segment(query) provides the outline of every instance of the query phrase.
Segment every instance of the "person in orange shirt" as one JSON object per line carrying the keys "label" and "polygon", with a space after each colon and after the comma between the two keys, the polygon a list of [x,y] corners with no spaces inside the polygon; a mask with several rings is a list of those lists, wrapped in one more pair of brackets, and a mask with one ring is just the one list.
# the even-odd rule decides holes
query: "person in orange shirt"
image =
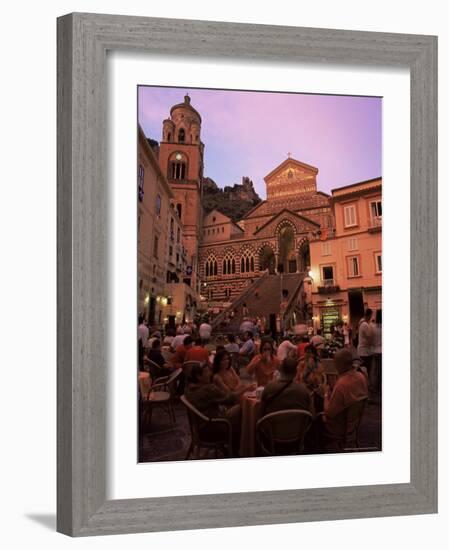
{"label": "person in orange shirt", "polygon": [[309,338],[306,336],[305,335],[302,339],[302,340],[297,346],[299,360],[300,359],[305,355],[305,350],[306,348],[309,344]]}
{"label": "person in orange shirt", "polygon": [[187,351],[193,346],[193,341],[191,336],[186,336],[183,343],[177,346],[176,351],[172,359],[172,363],[174,368],[181,368],[186,359],[185,358]]}
{"label": "person in orange shirt", "polygon": [[205,342],[201,338],[197,338],[194,345],[187,350],[184,357],[184,362],[189,361],[197,361],[204,365],[210,365],[209,357],[209,353],[205,347]]}
{"label": "person in orange shirt", "polygon": [[258,386],[265,386],[274,379],[274,374],[278,372],[280,363],[276,356],[273,341],[271,338],[262,338],[260,349],[260,353],[253,358],[247,367],[248,374],[253,375],[254,373]]}

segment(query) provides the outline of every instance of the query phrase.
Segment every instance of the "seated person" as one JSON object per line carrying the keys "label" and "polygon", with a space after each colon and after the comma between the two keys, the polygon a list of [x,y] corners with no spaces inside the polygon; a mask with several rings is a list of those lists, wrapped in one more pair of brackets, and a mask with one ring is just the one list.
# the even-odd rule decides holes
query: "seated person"
{"label": "seated person", "polygon": [[260,354],[256,355],[247,366],[247,373],[250,375],[255,375],[256,381],[258,386],[264,386],[273,380],[274,374],[278,371],[280,363],[275,354],[273,340],[267,336],[261,339]]}
{"label": "seated person", "polygon": [[221,389],[226,392],[235,392],[245,388],[248,390],[252,388],[242,383],[239,376],[231,365],[230,355],[225,349],[215,354],[212,370],[213,376],[213,382]]}
{"label": "seated person", "polygon": [[280,344],[277,350],[277,357],[279,360],[281,362],[289,356],[293,354],[297,354],[297,346],[291,342],[289,338],[287,337],[286,336]]}
{"label": "seated person", "polygon": [[197,361],[204,365],[205,364],[209,364],[209,354],[202,339],[198,337],[195,341],[194,345],[188,348],[184,356],[184,362],[189,361]]}
{"label": "seated person", "polygon": [[[161,352],[161,345],[159,339],[155,339],[152,344],[151,349],[147,353],[147,360],[145,357],[143,361],[149,365],[150,375],[153,380],[157,378],[165,376],[169,376],[173,371],[173,370],[166,361],[163,356]],[[149,364],[148,360],[152,361],[156,365]],[[159,366],[158,369],[155,365]]]}
{"label": "seated person", "polygon": [[338,378],[330,396],[328,386],[324,385],[324,412],[325,430],[328,440],[340,443],[344,440],[347,428],[346,417],[346,409],[356,402],[368,397],[368,385],[366,376],[357,370],[353,365],[353,360],[352,353],[346,348],[337,352],[334,356],[334,364],[338,374]]}
{"label": "seated person", "polygon": [[311,340],[310,338],[310,343],[315,346],[316,349],[319,350],[323,349],[325,344],[325,339],[322,335],[322,331],[320,328],[316,330],[316,335],[312,336]]}
{"label": "seated person", "polygon": [[188,350],[192,347],[193,343],[192,337],[188,335],[184,338],[184,342],[176,347],[176,351],[172,359],[172,364],[174,368],[182,368],[183,364],[185,361],[185,357]]}
{"label": "seated person", "polygon": [[297,381],[303,383],[307,388],[312,396],[313,402],[313,412],[316,414],[323,411],[323,386],[325,382],[324,370],[319,358],[316,348],[310,343],[305,349],[305,355],[299,360],[298,368]]}
{"label": "seated person", "polygon": [[227,336],[228,343],[224,345],[225,350],[229,353],[239,353],[240,350],[238,345],[236,342],[235,337],[232,333]]}
{"label": "seated person", "polygon": [[[245,391],[244,389],[234,392],[225,392],[211,381],[212,372],[208,366],[203,367],[196,365],[190,370],[189,381],[185,394],[186,399],[196,408],[206,416],[212,418],[222,417],[228,419],[232,425],[233,447],[232,454],[237,457],[241,425],[241,408],[238,403],[240,395]],[[223,427],[210,424],[205,424],[202,428],[202,437],[224,437]]]}
{"label": "seated person", "polygon": [[305,349],[309,344],[309,340],[308,336],[303,336],[300,343],[297,345],[298,357],[301,359],[305,354]]}
{"label": "seated person", "polygon": [[262,416],[277,411],[289,409],[302,409],[311,412],[311,399],[309,391],[303,383],[298,383],[295,379],[297,372],[297,360],[294,358],[285,358],[279,367],[280,375],[277,380],[271,382],[264,388],[261,399],[261,412]]}
{"label": "seated person", "polygon": [[240,364],[244,366],[248,364],[253,356],[255,348],[253,338],[253,334],[250,330],[243,333],[243,344],[239,351],[239,359]]}

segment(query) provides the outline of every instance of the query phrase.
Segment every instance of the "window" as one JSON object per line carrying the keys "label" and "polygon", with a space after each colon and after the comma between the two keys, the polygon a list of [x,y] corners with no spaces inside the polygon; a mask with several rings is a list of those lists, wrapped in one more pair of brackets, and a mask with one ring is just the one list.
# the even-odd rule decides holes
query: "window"
{"label": "window", "polygon": [[224,227],[220,228],[222,229],[222,233],[224,233]]}
{"label": "window", "polygon": [[331,254],[331,243],[329,242],[323,242],[322,245],[322,255],[325,256],[326,256]]}
{"label": "window", "polygon": [[156,197],[155,211],[157,216],[160,216],[161,212],[162,200],[160,195],[158,193]]}
{"label": "window", "polygon": [[356,237],[348,239],[348,249],[349,251],[353,251],[358,249],[358,242]]}
{"label": "window", "polygon": [[375,253],[375,269],[376,273],[382,273],[382,257],[380,252],[376,252],[378,253]]}
{"label": "window", "polygon": [[144,169],[142,165],[139,165],[138,170],[138,195],[139,201],[142,201],[144,196]]}
{"label": "window", "polygon": [[171,257],[173,254],[173,247],[171,246],[169,246],[169,256]]}
{"label": "window", "polygon": [[185,162],[171,162],[170,178],[180,180],[185,179],[186,173],[186,166]]}
{"label": "window", "polygon": [[348,276],[351,277],[355,277],[360,276],[360,271],[359,258],[358,256],[354,256],[352,257],[348,257]]}
{"label": "window", "polygon": [[344,207],[344,226],[347,227],[356,226],[357,224],[356,213],[356,209],[355,205],[348,205]]}
{"label": "window", "polygon": [[225,291],[225,296],[226,300],[229,300],[231,295],[231,290],[228,288],[226,288]]}
{"label": "window", "polygon": [[177,243],[181,242],[180,241],[180,229],[178,226],[177,231]]}
{"label": "window", "polygon": [[181,219],[182,210],[182,206],[179,202],[176,206],[176,210],[177,208],[179,218]]}
{"label": "window", "polygon": [[157,258],[158,256],[158,243],[159,241],[158,236],[154,236],[153,249],[153,256]]}
{"label": "window", "polygon": [[383,217],[382,216],[382,205],[381,201],[374,201],[370,203],[371,213],[371,215],[372,219],[379,218]]}
{"label": "window", "polygon": [[245,251],[244,254],[241,259],[240,268],[241,273],[254,272],[255,263],[254,262],[254,257],[252,254],[251,256],[249,251]]}
{"label": "window", "polygon": [[182,127],[179,131],[178,136],[178,141],[180,142],[184,142],[185,140],[185,131]]}
{"label": "window", "polygon": [[322,269],[322,279],[324,283],[333,281],[334,277],[333,270],[333,266],[323,266]]}

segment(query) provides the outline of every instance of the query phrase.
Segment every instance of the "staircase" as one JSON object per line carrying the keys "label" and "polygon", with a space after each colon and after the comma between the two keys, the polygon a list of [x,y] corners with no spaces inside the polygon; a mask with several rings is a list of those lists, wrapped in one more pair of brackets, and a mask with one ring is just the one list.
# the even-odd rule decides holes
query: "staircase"
{"label": "staircase", "polygon": [[251,285],[223,312],[213,321],[213,328],[219,328],[225,317],[225,313],[233,310],[235,314],[230,324],[223,332],[238,332],[240,325],[243,320],[243,309],[242,304],[246,303],[251,318],[262,317],[264,316],[268,323],[271,313],[276,315],[280,313],[281,292],[284,289],[288,290],[288,294],[289,303],[296,298],[303,281],[304,274],[293,274],[273,275],[266,273]]}

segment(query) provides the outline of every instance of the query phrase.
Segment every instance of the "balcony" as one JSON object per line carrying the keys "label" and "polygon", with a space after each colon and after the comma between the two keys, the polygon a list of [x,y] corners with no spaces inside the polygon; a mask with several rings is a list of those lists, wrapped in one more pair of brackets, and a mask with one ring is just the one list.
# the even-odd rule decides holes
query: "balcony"
{"label": "balcony", "polygon": [[326,279],[325,281],[324,279],[322,286],[317,287],[319,295],[320,294],[329,294],[336,293],[340,291],[340,287],[335,283],[337,282],[333,279]]}
{"label": "balcony", "polygon": [[370,219],[369,222],[368,230],[371,234],[372,233],[378,232],[382,230],[382,218],[381,216],[377,216]]}

